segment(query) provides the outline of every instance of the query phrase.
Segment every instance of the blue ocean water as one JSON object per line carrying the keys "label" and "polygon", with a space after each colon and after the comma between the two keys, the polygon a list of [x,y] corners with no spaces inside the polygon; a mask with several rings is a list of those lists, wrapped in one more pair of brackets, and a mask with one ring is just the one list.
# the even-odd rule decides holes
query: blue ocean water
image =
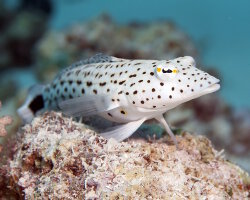
{"label": "blue ocean water", "polygon": [[239,1],[227,0],[223,0],[219,1],[215,0],[204,1],[192,0],[159,0],[155,1],[143,0],[123,0],[119,1],[115,0],[102,1],[98,0],[82,0],[66,1],[56,0],[55,12],[51,22],[51,27],[59,29],[66,27],[79,21],[92,19],[100,14],[105,12],[112,16],[115,21],[119,23],[128,23],[132,21],[151,22],[161,19],[165,19],[170,20],[177,24],[183,31],[190,35],[201,53],[202,60],[205,65],[214,67],[220,72],[222,79],[222,88],[220,92],[223,98],[228,102],[237,107],[250,107],[250,27],[250,1],[244,0]]}

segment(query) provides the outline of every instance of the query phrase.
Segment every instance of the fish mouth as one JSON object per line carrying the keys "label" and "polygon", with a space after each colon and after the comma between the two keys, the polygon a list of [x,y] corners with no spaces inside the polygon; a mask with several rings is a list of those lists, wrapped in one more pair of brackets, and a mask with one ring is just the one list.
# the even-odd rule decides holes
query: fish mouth
{"label": "fish mouth", "polygon": [[220,85],[218,80],[217,82],[216,82],[213,84],[209,86],[204,90],[202,92],[203,94],[207,94],[215,92],[220,89]]}

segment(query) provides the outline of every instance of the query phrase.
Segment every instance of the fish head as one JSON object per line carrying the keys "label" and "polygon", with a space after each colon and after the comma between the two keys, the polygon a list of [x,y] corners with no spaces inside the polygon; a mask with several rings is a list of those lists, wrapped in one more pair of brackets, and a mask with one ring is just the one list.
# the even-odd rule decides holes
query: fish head
{"label": "fish head", "polygon": [[217,91],[220,87],[219,83],[219,79],[218,79],[199,69],[196,66],[195,60],[189,56],[180,57],[173,60],[163,61],[159,62],[155,69],[156,71],[155,73],[158,80],[164,83],[164,87],[161,88],[161,93],[166,97],[161,99],[164,101],[164,104],[173,105],[175,106],[195,98]]}

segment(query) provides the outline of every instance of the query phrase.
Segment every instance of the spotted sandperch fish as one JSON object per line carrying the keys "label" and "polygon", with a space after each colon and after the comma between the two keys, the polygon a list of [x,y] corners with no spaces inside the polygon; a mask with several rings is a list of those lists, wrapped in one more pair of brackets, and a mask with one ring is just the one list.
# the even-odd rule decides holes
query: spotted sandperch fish
{"label": "spotted sandperch fish", "polygon": [[51,84],[45,85],[38,85],[32,87],[24,105],[18,109],[18,112],[25,122],[29,122],[36,114],[46,110],[60,110],[67,115],[74,116],[83,116],[98,115],[111,121],[123,123],[102,135],[107,138],[114,138],[120,142],[132,135],[141,125],[145,121],[153,118],[160,122],[171,137],[175,144],[177,144],[176,140],[171,130],[162,115],[167,111],[183,103],[206,94],[217,91],[220,87],[219,80],[205,72],[196,68],[194,59],[189,56],[181,57],[171,60],[134,60],[122,59],[101,54],[98,54],[88,59],[80,61],[67,68],[57,75]]}

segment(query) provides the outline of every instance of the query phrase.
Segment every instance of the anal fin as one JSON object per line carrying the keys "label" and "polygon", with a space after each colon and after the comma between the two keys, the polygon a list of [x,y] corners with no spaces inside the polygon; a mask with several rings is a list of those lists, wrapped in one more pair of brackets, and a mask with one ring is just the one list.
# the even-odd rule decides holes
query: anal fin
{"label": "anal fin", "polygon": [[117,126],[111,129],[113,129],[113,130],[102,133],[101,132],[101,136],[102,136],[108,139],[111,138],[113,138],[117,140],[118,141],[122,141],[131,136],[141,125],[145,120],[146,119],[141,119],[139,120],[130,122],[122,125]]}

